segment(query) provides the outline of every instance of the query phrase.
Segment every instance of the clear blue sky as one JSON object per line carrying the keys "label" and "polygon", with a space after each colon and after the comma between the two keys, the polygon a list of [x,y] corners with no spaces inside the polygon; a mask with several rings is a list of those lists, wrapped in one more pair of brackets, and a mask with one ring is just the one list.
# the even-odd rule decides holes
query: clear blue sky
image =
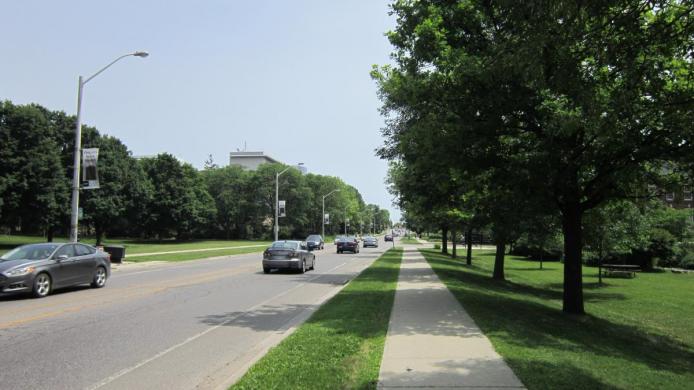
{"label": "clear blue sky", "polygon": [[372,64],[388,64],[391,47],[383,34],[395,25],[386,0],[166,1],[121,2],[24,0],[3,2],[0,18],[0,54],[0,97],[21,104],[33,102],[72,114],[76,112],[77,77],[90,75],[119,55],[138,50],[150,51],[148,59],[126,58],[86,85],[82,121],[124,141],[136,156],[168,152],[200,168],[210,153],[219,165],[228,164],[228,154],[247,143],[249,151],[262,151],[286,163],[304,162],[310,172],[336,176],[359,189],[367,202],[389,209],[394,220],[400,218],[384,185],[387,163],[374,156],[374,149],[382,144],[380,129],[383,125],[375,85],[368,75]]}

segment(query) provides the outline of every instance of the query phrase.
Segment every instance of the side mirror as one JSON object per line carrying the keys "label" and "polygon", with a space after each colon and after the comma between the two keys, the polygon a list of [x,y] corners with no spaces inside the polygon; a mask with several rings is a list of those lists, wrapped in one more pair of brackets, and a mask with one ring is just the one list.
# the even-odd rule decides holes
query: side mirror
{"label": "side mirror", "polygon": [[68,258],[68,256],[64,254],[63,255],[59,255],[57,258],[57,261],[61,261],[69,259]]}
{"label": "side mirror", "polygon": [[301,249],[303,250],[307,250],[307,245],[302,243],[300,246]]}

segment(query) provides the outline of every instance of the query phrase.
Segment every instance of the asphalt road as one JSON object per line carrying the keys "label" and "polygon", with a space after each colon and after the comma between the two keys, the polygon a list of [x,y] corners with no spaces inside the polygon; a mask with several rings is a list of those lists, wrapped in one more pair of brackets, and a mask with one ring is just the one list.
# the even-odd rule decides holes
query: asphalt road
{"label": "asphalt road", "polygon": [[116,268],[104,289],[82,287],[59,291],[43,299],[0,296],[0,388],[32,389],[37,388],[63,389],[154,389],[226,388],[255,361],[310,316],[312,312],[376,259],[390,244],[381,242],[379,249],[362,249],[360,254],[336,254],[334,245],[326,245],[326,250],[316,251],[316,270],[303,274],[284,272],[262,273],[260,253],[178,263],[125,265]]}

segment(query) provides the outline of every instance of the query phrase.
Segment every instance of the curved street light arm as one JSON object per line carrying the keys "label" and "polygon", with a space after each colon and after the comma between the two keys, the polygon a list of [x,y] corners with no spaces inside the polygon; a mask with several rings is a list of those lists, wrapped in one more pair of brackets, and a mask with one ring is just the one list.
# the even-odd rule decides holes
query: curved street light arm
{"label": "curved street light arm", "polygon": [[117,58],[107,65],[105,66],[95,73],[82,82],[82,86],[88,82],[92,79],[100,74],[108,68],[120,60],[126,57],[133,56],[144,57],[148,56],[148,53],[139,51],[137,52],[129,53],[121,56]]}

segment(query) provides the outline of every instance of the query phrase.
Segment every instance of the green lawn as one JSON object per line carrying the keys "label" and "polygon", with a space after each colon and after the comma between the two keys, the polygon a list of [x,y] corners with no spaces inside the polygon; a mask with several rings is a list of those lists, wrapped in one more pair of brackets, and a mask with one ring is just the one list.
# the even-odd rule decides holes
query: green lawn
{"label": "green lawn", "polygon": [[401,244],[417,245],[421,244],[416,238],[410,237],[402,237],[400,241]]}
{"label": "green lawn", "polygon": [[528,389],[694,389],[694,274],[641,273],[634,279],[604,278],[602,286],[598,285],[596,268],[584,267],[585,316],[572,316],[561,313],[563,265],[555,262],[544,264],[544,270],[540,270],[537,262],[507,255],[506,270],[508,282],[492,281],[493,252],[475,252],[472,267],[463,266],[464,259],[454,260],[433,250],[421,250],[427,260],[513,369]]}
{"label": "green lawn", "polygon": [[[104,241],[104,245],[124,245],[126,249],[126,261],[130,262],[157,261],[180,261],[219,256],[257,252],[262,251],[270,242],[266,241],[232,240],[205,240],[177,241],[173,240],[153,241],[130,239],[109,239]],[[39,242],[45,242],[45,238],[32,236],[0,235],[0,254],[20,245]],[[204,250],[205,251],[136,257],[129,257],[127,255],[163,252],[193,250]],[[215,248],[223,248],[262,245],[257,247],[250,248],[212,249]],[[90,244],[94,244],[95,240],[91,238],[85,238],[80,241]],[[65,238],[56,238],[54,242],[66,242]]]}
{"label": "green lawn", "polygon": [[[172,262],[192,260],[211,257],[235,255],[251,253],[256,253],[264,251],[268,245],[257,246],[257,247],[216,250],[207,250],[200,252],[193,252],[169,254],[153,255],[133,257],[126,257],[126,262],[168,261]],[[252,242],[248,245],[259,245],[260,243],[256,242]]]}
{"label": "green lawn", "polygon": [[377,383],[391,309],[393,302],[402,254],[401,249],[391,249],[384,254],[333,298],[314,313],[312,317],[253,366],[239,382],[232,389],[375,389]]}

